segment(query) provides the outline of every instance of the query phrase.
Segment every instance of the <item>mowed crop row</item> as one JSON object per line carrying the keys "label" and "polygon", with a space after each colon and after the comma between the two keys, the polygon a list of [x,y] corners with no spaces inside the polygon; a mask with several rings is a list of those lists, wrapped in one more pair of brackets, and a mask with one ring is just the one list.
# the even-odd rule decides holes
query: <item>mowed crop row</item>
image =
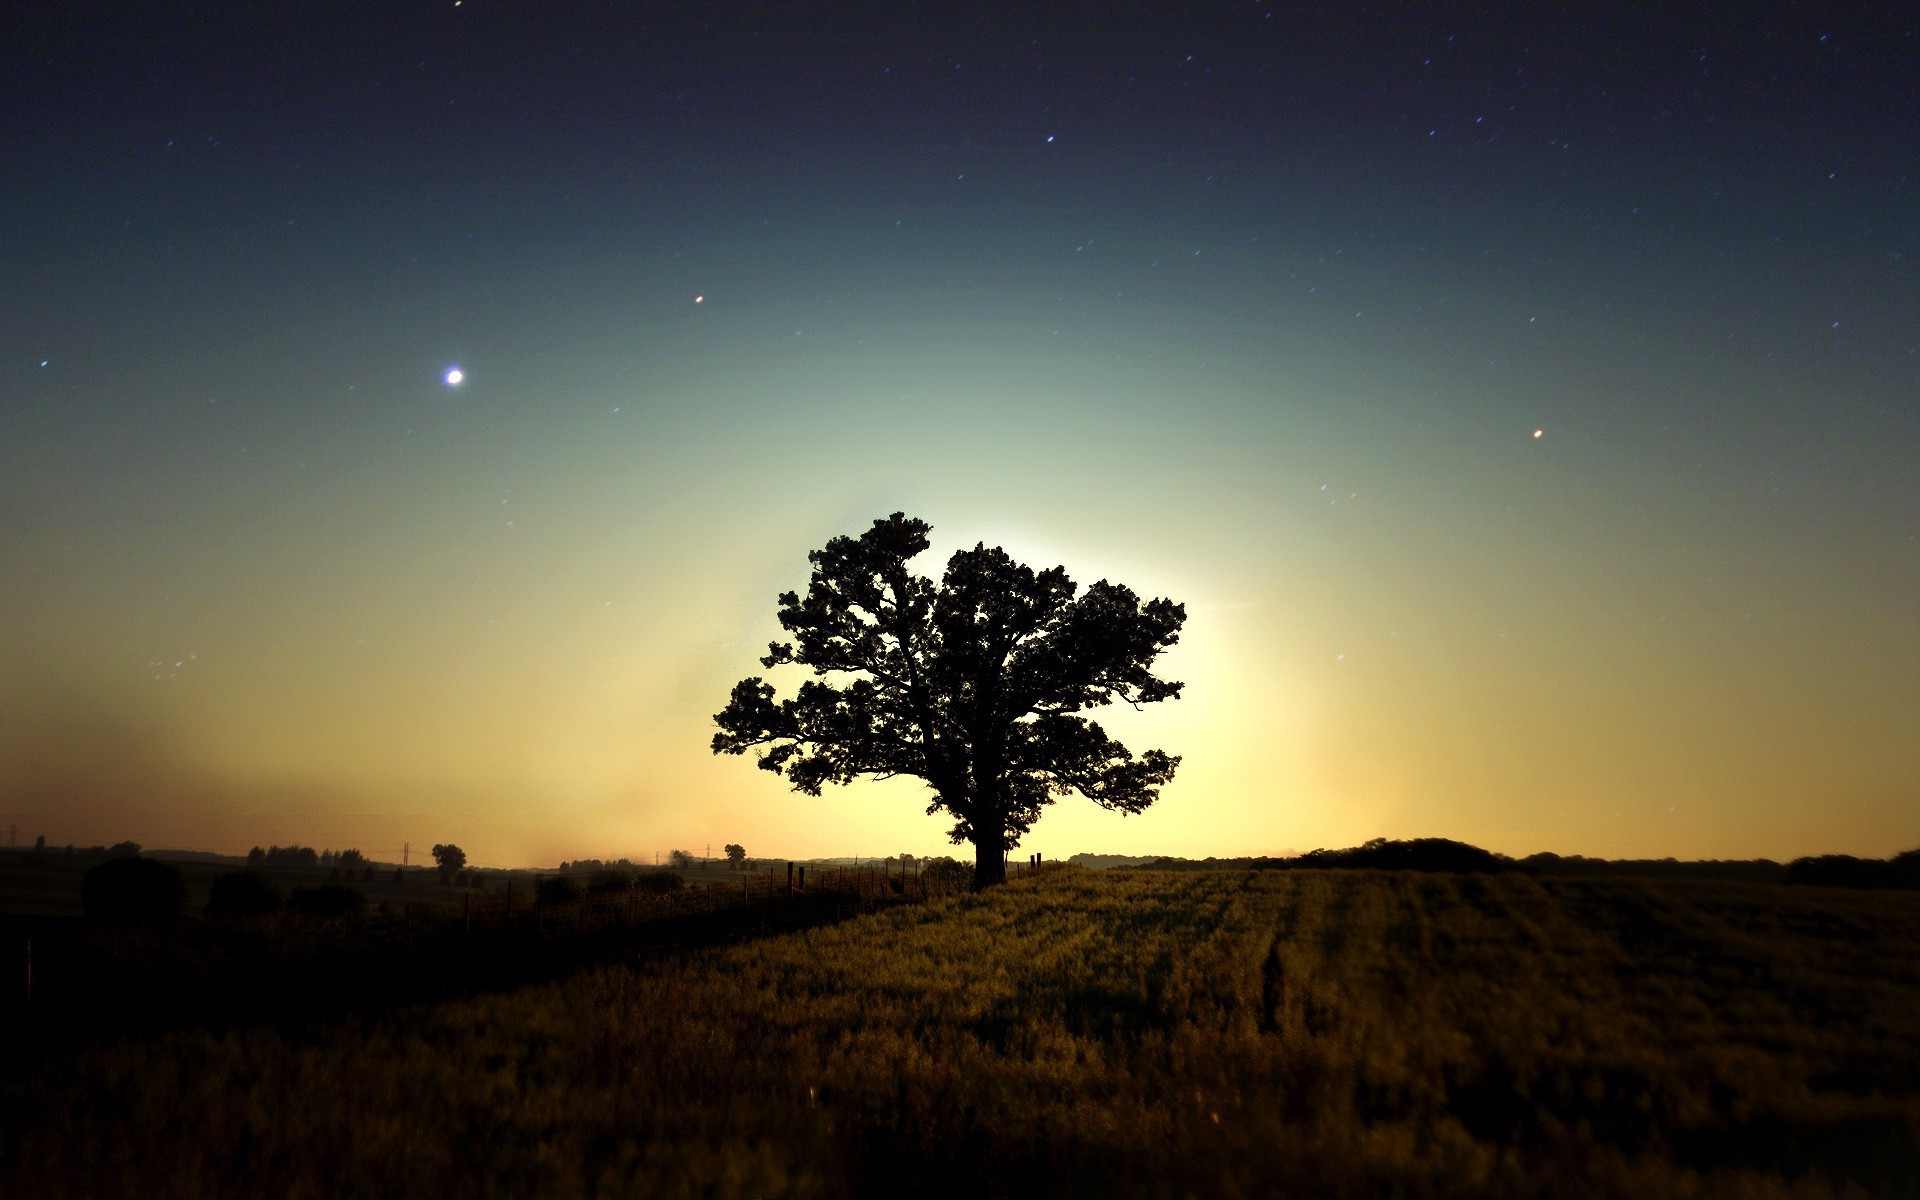
{"label": "mowed crop row", "polygon": [[849,1195],[853,1194],[1766,1196],[1907,1195],[1920,1186],[1920,896],[1742,884],[1330,872],[1154,874],[1061,870],[995,890],[634,968],[605,968],[551,985],[290,1031],[183,1032],[88,1051],[6,1091],[0,1193],[12,1195]]}

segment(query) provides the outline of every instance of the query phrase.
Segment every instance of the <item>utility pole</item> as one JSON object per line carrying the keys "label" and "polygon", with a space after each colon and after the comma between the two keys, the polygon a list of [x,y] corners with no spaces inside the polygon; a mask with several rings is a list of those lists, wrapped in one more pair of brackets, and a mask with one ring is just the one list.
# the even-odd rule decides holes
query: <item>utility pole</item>
{"label": "utility pole", "polygon": [[410,853],[410,842],[403,842],[403,869],[407,866]]}

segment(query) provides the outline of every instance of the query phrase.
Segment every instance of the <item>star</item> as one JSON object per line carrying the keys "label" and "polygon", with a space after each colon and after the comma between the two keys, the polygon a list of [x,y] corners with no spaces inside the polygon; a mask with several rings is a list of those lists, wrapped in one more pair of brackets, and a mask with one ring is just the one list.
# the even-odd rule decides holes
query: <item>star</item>
{"label": "star", "polygon": [[464,372],[457,364],[448,368],[444,377],[445,384],[449,387],[457,387],[463,383],[465,377]]}

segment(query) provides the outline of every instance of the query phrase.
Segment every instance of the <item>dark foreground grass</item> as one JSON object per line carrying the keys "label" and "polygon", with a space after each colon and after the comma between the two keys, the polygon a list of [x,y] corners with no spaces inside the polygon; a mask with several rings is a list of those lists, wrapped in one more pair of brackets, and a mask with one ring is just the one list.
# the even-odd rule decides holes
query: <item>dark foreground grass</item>
{"label": "dark foreground grass", "polygon": [[7,1085],[0,1097],[0,1196],[1040,1195],[1085,1196],[1920,1196],[1920,896],[1717,883],[1329,873],[1106,874],[1067,870],[966,897],[634,968],[606,967],[552,985],[287,1029],[179,1032],[87,1049]]}

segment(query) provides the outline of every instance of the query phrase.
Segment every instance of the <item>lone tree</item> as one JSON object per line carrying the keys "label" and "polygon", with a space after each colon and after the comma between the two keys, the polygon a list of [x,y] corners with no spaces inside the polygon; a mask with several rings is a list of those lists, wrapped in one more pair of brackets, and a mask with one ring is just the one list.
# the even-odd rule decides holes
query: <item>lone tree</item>
{"label": "lone tree", "polygon": [[724,848],[724,852],[729,863],[730,869],[738,869],[743,865],[745,858],[745,851],[743,846],[739,844],[727,844]]}
{"label": "lone tree", "polygon": [[444,884],[452,884],[458,875],[466,867],[467,857],[463,849],[454,844],[434,844],[431,850],[432,855],[438,867],[440,880]]}
{"label": "lone tree", "polygon": [[[857,538],[837,537],[809,555],[813,568],[807,594],[783,593],[777,617],[795,641],[771,644],[762,666],[804,665],[815,672],[792,699],[776,701],[774,687],[756,676],[738,682],[717,721],[713,752],[735,754],[760,746],[759,767],[790,779],[794,790],[817,796],[825,783],[845,784],[862,775],[919,777],[935,794],[926,812],[945,810],[955,818],[950,839],[975,845],[975,889],[1005,881],[1005,858],[1055,797],[1078,791],[1101,806],[1127,814],[1145,810],[1173,775],[1180,759],[1152,749],[1137,757],[1079,712],[1119,699],[1136,707],[1178,697],[1182,684],[1152,675],[1154,658],[1178,640],[1184,606],[1162,598],[1143,603],[1126,587],[1101,580],[1081,592],[1060,566],[1038,572],[983,544],[953,554],[939,583],[909,572],[907,563],[928,548],[929,525],[896,512]],[[820,679],[831,672],[848,676],[842,685]]]}

